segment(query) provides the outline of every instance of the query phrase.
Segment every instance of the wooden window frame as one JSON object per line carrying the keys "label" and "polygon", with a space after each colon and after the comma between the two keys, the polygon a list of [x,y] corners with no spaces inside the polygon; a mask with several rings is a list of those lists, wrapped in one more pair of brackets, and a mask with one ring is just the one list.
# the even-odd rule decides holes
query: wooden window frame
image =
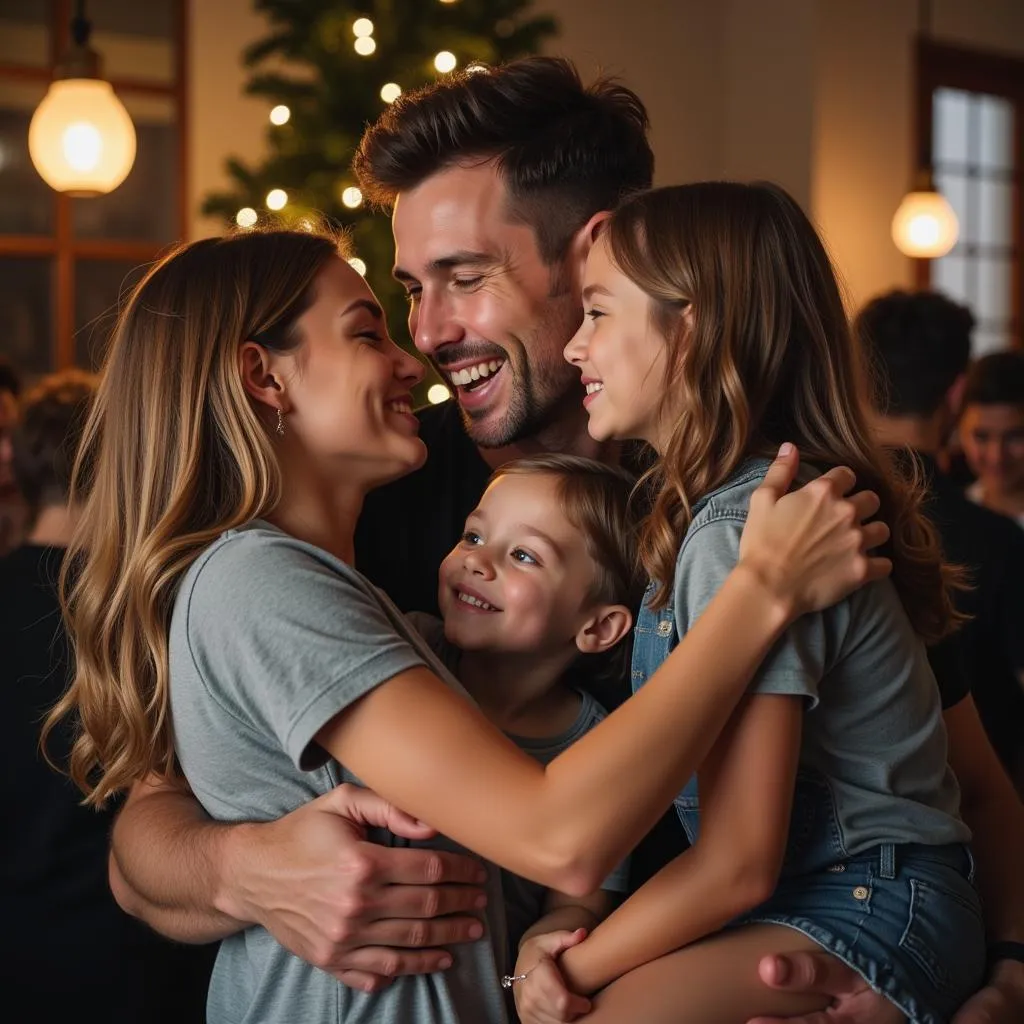
{"label": "wooden window frame", "polygon": [[[933,146],[933,92],[942,87],[998,96],[1010,100],[1015,106],[1014,131],[1012,146],[1015,173],[1014,178],[1011,246],[1014,264],[1010,287],[1013,330],[1011,345],[1019,348],[1022,343],[1022,279],[1024,275],[1024,131],[1024,59],[986,51],[966,49],[918,37],[915,48],[915,71],[914,152],[917,161],[914,169],[931,167]],[[918,288],[928,288],[931,283],[931,259],[914,259],[914,280]]]}
{"label": "wooden window frame", "polygon": [[[49,235],[26,235],[0,234],[0,257],[50,257],[54,260],[51,305],[53,313],[53,334],[50,364],[56,370],[75,364],[75,262],[80,259],[136,260],[140,264],[154,260],[167,246],[169,242],[89,239],[79,239],[74,236],[72,220],[72,199],[65,194],[54,191],[52,197],[54,205],[53,229]],[[175,104],[178,138],[176,174],[177,178],[178,238],[186,238],[188,222],[189,110],[188,105],[188,58],[189,0],[176,0],[175,35],[175,80],[173,86],[123,77],[107,78],[122,97],[125,92],[170,98]],[[47,87],[52,80],[53,70],[70,45],[70,26],[73,13],[73,0],[50,0],[52,24],[50,67],[35,68],[0,63],[0,79],[34,82]]]}

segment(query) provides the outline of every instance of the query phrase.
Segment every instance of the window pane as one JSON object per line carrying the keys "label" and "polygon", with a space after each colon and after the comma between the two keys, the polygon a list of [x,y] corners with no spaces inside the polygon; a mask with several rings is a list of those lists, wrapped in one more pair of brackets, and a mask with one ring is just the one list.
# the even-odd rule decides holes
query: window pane
{"label": "window pane", "polygon": [[85,369],[99,369],[109,336],[116,319],[120,302],[124,300],[148,268],[133,261],[113,260],[78,260],[75,266],[75,364]]}
{"label": "window pane", "polygon": [[29,156],[27,140],[29,123],[36,107],[47,91],[44,85],[0,79],[0,234],[47,235],[53,231],[54,193],[38,174]]}
{"label": "window pane", "polygon": [[108,195],[72,200],[74,233],[78,238],[166,242],[177,241],[179,220],[178,130],[175,103],[168,97],[120,94],[134,122],[137,136],[136,163],[123,183]]}
{"label": "window pane", "polygon": [[1011,264],[1009,260],[983,259],[976,260],[977,283],[978,281],[977,299],[974,311],[978,319],[1007,321],[1012,315],[1011,298]]}
{"label": "window pane", "polygon": [[968,260],[958,255],[948,255],[931,262],[931,284],[932,288],[945,294],[950,298],[960,302],[968,302],[967,287],[967,266]]}
{"label": "window pane", "polygon": [[968,204],[969,190],[974,183],[964,175],[942,172],[935,172],[935,185],[939,192],[948,200],[957,216],[960,230],[959,243],[968,243],[976,241],[975,234],[975,226],[970,223]]}
{"label": "window pane", "polygon": [[1001,350],[1010,347],[1011,339],[1008,329],[976,328],[972,333],[972,357],[978,358],[990,352]]}
{"label": "window pane", "polygon": [[955,161],[961,164],[967,160],[968,146],[967,135],[969,93],[959,90],[940,88],[933,93],[933,157],[936,163]]}
{"label": "window pane", "polygon": [[1013,232],[1013,186],[1004,182],[981,179],[976,183],[979,211],[979,223],[976,241],[984,245],[1007,246],[1011,244]]}
{"label": "window pane", "polygon": [[50,63],[51,42],[50,31],[51,0],[0,0],[0,63],[36,67],[48,67]]}
{"label": "window pane", "polygon": [[50,371],[52,367],[54,344],[51,298],[53,284],[52,261],[45,257],[0,257],[0,352],[8,358],[20,372],[29,376]]}
{"label": "window pane", "polygon": [[103,57],[105,75],[114,80],[121,78],[136,79],[171,85],[175,82],[176,26],[177,0],[147,0],[143,3],[133,0],[89,0],[88,16],[93,26],[92,44]]}
{"label": "window pane", "polygon": [[996,169],[1013,169],[1012,149],[1013,133],[1013,104],[1004,98],[988,95],[980,95],[977,107],[980,125],[980,152],[978,156],[978,162],[982,167]]}

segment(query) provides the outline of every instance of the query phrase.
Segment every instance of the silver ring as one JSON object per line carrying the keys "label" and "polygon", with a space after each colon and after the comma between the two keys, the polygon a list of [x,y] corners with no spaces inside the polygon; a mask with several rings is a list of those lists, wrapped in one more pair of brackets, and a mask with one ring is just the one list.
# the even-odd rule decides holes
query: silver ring
{"label": "silver ring", "polygon": [[525,981],[528,976],[528,972],[520,975],[508,975],[502,976],[500,981],[502,989],[508,989],[518,982]]}

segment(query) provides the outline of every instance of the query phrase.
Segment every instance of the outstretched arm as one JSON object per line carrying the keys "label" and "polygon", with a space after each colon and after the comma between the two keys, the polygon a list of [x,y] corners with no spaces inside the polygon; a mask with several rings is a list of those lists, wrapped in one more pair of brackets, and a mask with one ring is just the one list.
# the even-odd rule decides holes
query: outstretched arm
{"label": "outstretched arm", "polygon": [[800,697],[767,694],[748,697],[701,767],[698,777],[701,805],[700,835],[693,847],[661,871],[608,918],[586,941],[568,950],[559,962],[572,990],[585,994],[593,993],[630,970],[713,933],[729,921],[767,899],[775,888],[786,845],[800,744],[803,705]]}

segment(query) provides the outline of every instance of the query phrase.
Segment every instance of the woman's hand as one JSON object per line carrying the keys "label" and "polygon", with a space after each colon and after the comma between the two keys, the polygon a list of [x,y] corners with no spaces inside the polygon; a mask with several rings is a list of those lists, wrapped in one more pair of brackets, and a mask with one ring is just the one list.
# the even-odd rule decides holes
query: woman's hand
{"label": "woman's hand", "polygon": [[740,544],[740,566],[746,566],[776,595],[792,617],[831,606],[865,583],[888,576],[892,568],[890,559],[869,555],[870,551],[887,542],[890,528],[882,522],[864,522],[877,513],[880,499],[873,491],[859,491],[847,497],[857,482],[852,471],[843,466],[833,469],[792,492],[787,493],[799,467],[799,456],[793,445],[783,445],[764,479],[751,497],[749,513]]}
{"label": "woman's hand", "polygon": [[573,931],[556,931],[535,936],[522,944],[515,969],[515,975],[525,977],[512,983],[517,1011],[522,1024],[568,1024],[591,1010],[590,1001],[569,990],[556,963],[557,957],[567,949],[583,941],[587,934],[586,929],[580,928]]}

